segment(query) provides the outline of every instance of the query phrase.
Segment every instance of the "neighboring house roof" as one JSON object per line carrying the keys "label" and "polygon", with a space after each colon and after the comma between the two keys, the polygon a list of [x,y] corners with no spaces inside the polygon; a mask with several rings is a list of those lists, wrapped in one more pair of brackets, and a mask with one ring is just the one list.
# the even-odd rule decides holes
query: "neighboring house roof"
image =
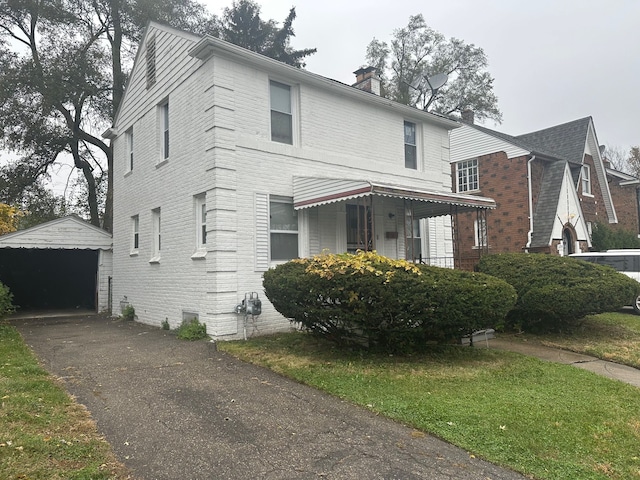
{"label": "neighboring house roof", "polygon": [[632,175],[610,168],[606,168],[606,172],[608,176],[614,177],[621,181],[619,184],[623,186],[625,185],[640,184],[640,179]]}
{"label": "neighboring house roof", "polygon": [[561,202],[560,191],[567,165],[570,178],[576,191],[580,181],[581,171],[585,154],[589,153],[593,159],[596,177],[601,189],[605,207],[610,223],[616,223],[617,219],[613,202],[606,177],[608,173],[601,155],[592,118],[587,117],[522,135],[513,136],[474,124],[465,124],[463,128],[451,132],[451,161],[455,162],[502,151],[510,158],[521,156],[535,156],[549,162],[545,167],[544,177],[533,218],[534,229],[531,240],[531,247],[545,246],[549,245],[559,206]]}
{"label": "neighboring house roof", "polygon": [[555,220],[557,215],[559,195],[564,178],[566,162],[551,162],[545,166],[544,177],[538,199],[534,214],[534,227],[531,239],[530,247],[544,247],[549,245]]}
{"label": "neighboring house roof", "polygon": [[70,215],[25,229],[0,236],[0,248],[24,248],[47,249],[75,249],[108,250],[112,249],[112,237],[110,233],[83,220],[76,215]]}
{"label": "neighboring house roof", "polygon": [[538,150],[542,152],[551,152],[556,156],[572,163],[582,164],[586,147],[587,138],[589,127],[591,123],[591,117],[584,118],[515,137],[518,140],[529,146],[533,151]]}

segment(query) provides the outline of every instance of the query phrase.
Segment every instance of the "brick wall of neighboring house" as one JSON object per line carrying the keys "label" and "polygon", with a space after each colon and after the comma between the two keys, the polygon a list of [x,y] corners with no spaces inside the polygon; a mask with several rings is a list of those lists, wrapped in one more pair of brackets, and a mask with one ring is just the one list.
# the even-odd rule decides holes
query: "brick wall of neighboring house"
{"label": "brick wall of neighboring house", "polygon": [[609,187],[616,212],[618,220],[617,224],[608,225],[614,229],[628,231],[638,234],[640,231],[638,204],[638,185],[634,184],[628,185],[620,185],[621,179],[614,177],[609,177]]}
{"label": "brick wall of neighboring house", "polygon": [[[487,211],[488,253],[523,252],[526,244],[529,227],[528,185],[527,178],[527,157],[508,158],[504,151],[478,157],[479,192],[468,192],[492,198],[496,201],[496,209]],[[459,214],[456,223],[458,268],[472,269],[478,261],[481,253],[475,243],[474,221],[477,217],[475,213]],[[535,184],[539,185],[541,178],[541,169],[533,165],[532,174]],[[452,164],[452,178],[456,181],[455,164]],[[454,183],[453,188],[458,188]]]}
{"label": "brick wall of neighboring house", "polygon": [[582,191],[582,181],[579,186],[578,191],[581,208],[586,222],[597,223],[605,223],[609,226],[609,221],[603,198],[602,190],[597,177],[593,159],[591,155],[585,154],[584,159],[584,164],[589,165],[591,172],[591,195],[587,194]]}

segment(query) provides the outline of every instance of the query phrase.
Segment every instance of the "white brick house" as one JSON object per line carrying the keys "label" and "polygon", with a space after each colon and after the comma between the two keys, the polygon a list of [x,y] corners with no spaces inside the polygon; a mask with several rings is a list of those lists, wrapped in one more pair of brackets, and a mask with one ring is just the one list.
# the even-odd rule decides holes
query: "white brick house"
{"label": "white brick house", "polygon": [[370,248],[390,257],[453,257],[451,209],[492,208],[492,199],[450,193],[449,131],[458,125],[454,121],[386,100],[376,95],[266,58],[215,38],[196,36],[152,22],[143,37],[120,110],[106,135],[114,146],[114,303],[125,300],[134,306],[140,322],[158,325],[166,319],[174,327],[186,316],[197,315],[214,338],[242,337],[242,317],[233,311],[248,292],[258,292],[264,305],[257,326],[261,334],[289,327],[289,322],[274,311],[262,292],[262,273],[272,266],[297,256]]}

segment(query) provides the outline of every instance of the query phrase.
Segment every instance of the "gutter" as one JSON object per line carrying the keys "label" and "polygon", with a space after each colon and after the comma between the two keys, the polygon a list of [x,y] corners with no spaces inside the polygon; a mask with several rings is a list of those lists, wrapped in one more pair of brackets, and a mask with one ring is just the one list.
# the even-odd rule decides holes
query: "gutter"
{"label": "gutter", "polygon": [[528,249],[531,247],[532,236],[533,232],[533,210],[532,187],[532,183],[531,164],[537,157],[533,154],[527,162],[528,193],[529,213],[529,230],[527,236],[527,243],[525,248]]}

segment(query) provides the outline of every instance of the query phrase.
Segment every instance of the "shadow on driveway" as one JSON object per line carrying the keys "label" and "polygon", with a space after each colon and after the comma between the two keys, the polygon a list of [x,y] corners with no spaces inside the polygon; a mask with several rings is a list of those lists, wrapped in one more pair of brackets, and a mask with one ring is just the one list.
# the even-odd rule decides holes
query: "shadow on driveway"
{"label": "shadow on driveway", "polygon": [[244,363],[215,349],[212,343],[179,341],[172,333],[147,325],[98,316],[11,321],[48,370],[63,379],[67,390],[86,406],[121,461],[142,480],[209,479],[417,479],[521,479],[525,477],[469,456],[466,452],[438,439],[418,434],[409,428],[255,366]]}

